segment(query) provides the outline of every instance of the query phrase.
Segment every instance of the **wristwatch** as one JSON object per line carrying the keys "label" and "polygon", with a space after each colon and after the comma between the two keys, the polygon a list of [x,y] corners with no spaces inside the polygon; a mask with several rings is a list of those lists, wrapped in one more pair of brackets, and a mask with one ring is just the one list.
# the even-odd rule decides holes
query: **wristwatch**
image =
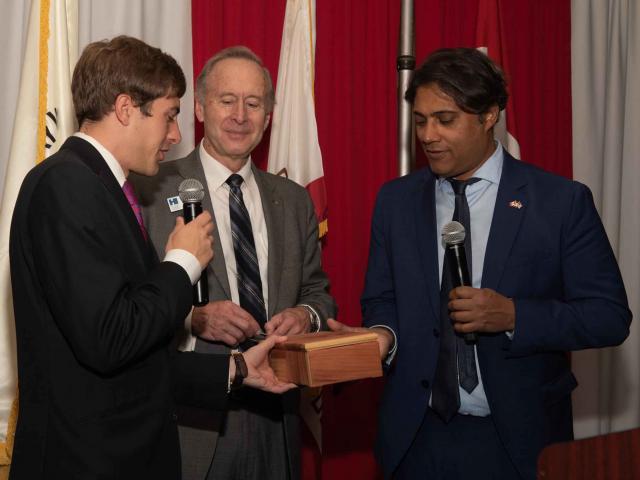
{"label": "wristwatch", "polygon": [[310,333],[316,333],[320,331],[321,327],[321,322],[319,317],[315,310],[310,306],[306,304],[300,304],[296,306],[304,308],[308,312],[310,319]]}
{"label": "wristwatch", "polygon": [[234,377],[231,384],[231,388],[232,390],[240,388],[242,385],[244,380],[248,375],[248,370],[243,354],[239,352],[232,353],[232,355],[236,368]]}

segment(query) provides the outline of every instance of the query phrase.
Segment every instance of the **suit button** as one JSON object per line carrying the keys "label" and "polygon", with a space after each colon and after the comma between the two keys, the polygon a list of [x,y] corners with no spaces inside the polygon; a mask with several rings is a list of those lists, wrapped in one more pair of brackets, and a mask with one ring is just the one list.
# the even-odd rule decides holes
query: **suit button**
{"label": "suit button", "polygon": [[428,389],[430,384],[429,385],[429,381],[425,379],[422,379],[420,383],[423,388]]}
{"label": "suit button", "polygon": [[440,334],[439,330],[436,327],[435,329],[434,327],[433,332],[434,337],[438,338]]}

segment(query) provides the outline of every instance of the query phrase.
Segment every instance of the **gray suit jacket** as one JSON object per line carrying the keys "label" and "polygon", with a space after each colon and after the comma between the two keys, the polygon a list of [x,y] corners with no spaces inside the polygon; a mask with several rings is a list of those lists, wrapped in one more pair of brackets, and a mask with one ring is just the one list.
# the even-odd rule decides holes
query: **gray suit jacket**
{"label": "gray suit jacket", "polygon": [[[260,193],[268,235],[268,288],[269,294],[268,317],[297,304],[309,304],[321,315],[322,329],[326,329],[326,319],[336,315],[335,302],[328,292],[329,282],[321,267],[317,222],[311,200],[305,189],[290,180],[261,171],[254,166],[253,170]],[[171,214],[167,199],[177,195],[180,182],[187,178],[195,178],[205,186],[205,196],[202,203],[203,209],[209,211],[215,218],[197,146],[186,158],[161,164],[160,171],[155,177],[129,176],[135,185],[144,214],[145,223],[157,251],[163,252],[167,237],[175,225],[175,217],[182,214],[181,210]],[[181,439],[183,462],[193,464],[203,474],[197,478],[204,478],[215,448],[217,433],[222,415],[191,410],[187,414],[189,424],[198,428],[189,430],[189,441],[185,429],[181,429]],[[284,412],[285,434],[289,456],[290,478],[299,478],[299,442],[297,408],[298,391],[294,391],[282,396]],[[229,282],[218,230],[214,229],[214,257],[207,271],[210,301],[231,300]],[[222,344],[219,349],[227,349]]]}

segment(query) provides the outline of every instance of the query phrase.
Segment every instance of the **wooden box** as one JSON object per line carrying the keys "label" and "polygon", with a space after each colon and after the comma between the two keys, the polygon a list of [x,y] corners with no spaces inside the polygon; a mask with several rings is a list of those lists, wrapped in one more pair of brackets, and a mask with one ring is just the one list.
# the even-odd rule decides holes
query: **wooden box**
{"label": "wooden box", "polygon": [[376,334],[372,332],[319,332],[317,333],[289,336],[286,342],[276,345],[270,353],[270,363],[276,374],[280,380],[313,387],[365,378],[378,377],[382,375],[380,354]]}

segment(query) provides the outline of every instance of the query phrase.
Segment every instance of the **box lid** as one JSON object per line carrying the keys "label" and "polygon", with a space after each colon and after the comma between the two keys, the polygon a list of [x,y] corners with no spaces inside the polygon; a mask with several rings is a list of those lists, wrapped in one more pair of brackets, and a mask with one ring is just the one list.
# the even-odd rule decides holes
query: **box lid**
{"label": "box lid", "polygon": [[286,342],[278,344],[273,348],[278,349],[307,351],[318,349],[327,348],[377,341],[377,334],[374,332],[361,331],[363,332],[336,332],[322,331],[322,332],[294,335],[289,336]]}

